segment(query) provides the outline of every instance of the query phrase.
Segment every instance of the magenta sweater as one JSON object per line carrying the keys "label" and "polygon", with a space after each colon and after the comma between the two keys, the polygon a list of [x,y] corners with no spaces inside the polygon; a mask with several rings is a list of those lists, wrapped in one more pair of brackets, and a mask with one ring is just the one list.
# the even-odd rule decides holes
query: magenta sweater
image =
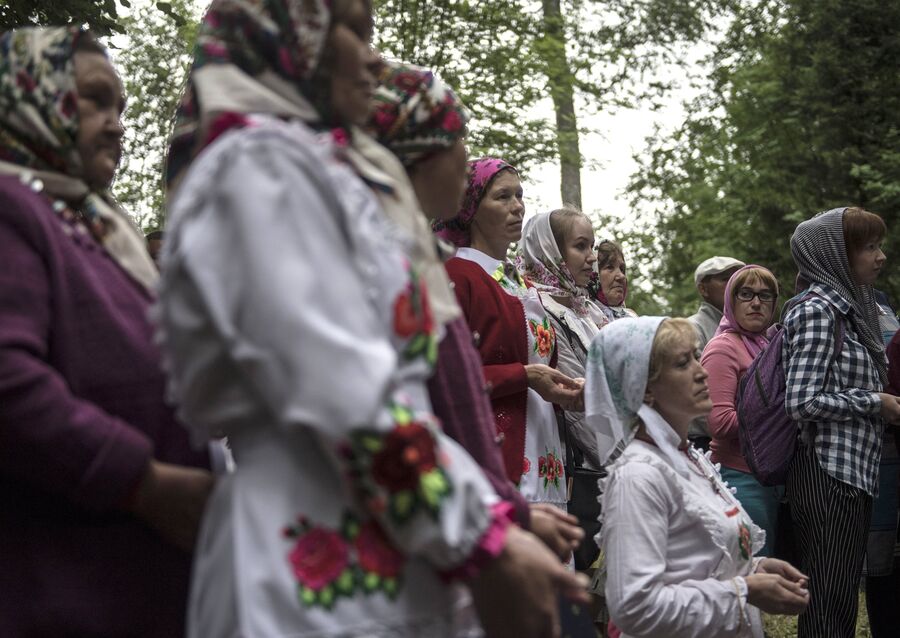
{"label": "magenta sweater", "polygon": [[126,274],[92,238],[56,216],[46,198],[32,192],[13,177],[0,177],[0,593],[0,637],[61,636],[176,638],[184,633],[191,556],[175,548],[122,508],[151,457],[181,465],[208,466],[208,454],[190,449],[186,430],[176,422],[172,408],[164,403],[164,378],[147,313],[152,297]]}
{"label": "magenta sweater", "polygon": [[705,348],[700,362],[709,374],[708,384],[713,407],[707,421],[712,440],[711,446],[712,460],[730,468],[746,472],[751,472],[741,453],[738,436],[738,419],[735,405],[739,380],[753,361],[739,335],[732,333],[724,333],[712,338]]}

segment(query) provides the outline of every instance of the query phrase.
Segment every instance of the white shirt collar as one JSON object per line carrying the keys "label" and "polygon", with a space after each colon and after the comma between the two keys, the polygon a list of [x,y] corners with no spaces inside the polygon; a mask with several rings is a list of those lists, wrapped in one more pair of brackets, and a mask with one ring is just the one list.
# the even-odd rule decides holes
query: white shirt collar
{"label": "white shirt collar", "polygon": [[469,247],[460,247],[454,256],[474,262],[481,266],[489,276],[493,276],[493,274],[502,263],[502,261],[494,258],[479,250]]}

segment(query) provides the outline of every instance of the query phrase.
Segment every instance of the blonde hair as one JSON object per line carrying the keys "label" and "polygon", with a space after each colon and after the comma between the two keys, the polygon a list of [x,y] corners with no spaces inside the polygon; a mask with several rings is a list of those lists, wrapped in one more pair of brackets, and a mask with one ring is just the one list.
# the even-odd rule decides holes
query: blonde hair
{"label": "blonde hair", "polygon": [[661,375],[664,368],[675,360],[677,349],[684,344],[685,340],[690,339],[691,344],[698,344],[698,339],[694,327],[686,318],[668,318],[661,323],[654,338],[651,349],[649,367],[648,384],[657,380]]}

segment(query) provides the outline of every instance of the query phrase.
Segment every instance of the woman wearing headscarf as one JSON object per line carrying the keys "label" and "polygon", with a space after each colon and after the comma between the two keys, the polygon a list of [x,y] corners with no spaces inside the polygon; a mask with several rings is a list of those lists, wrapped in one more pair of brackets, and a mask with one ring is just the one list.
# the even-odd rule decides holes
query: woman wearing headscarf
{"label": "woman wearing headscarf", "polygon": [[625,306],[628,284],[624,254],[618,243],[607,239],[599,242],[596,247],[597,257],[596,267],[597,273],[592,279],[590,289],[595,300],[606,318],[607,322],[626,317],[637,317],[636,313]]}
{"label": "woman wearing headscarf", "polygon": [[89,32],[74,28],[21,28],[0,35],[0,330],[0,587],[0,636],[182,636],[192,550],[203,507],[212,484],[208,453],[192,451],[186,433],[164,401],[164,380],[148,314],[157,275],[140,234],[107,192],[121,156],[123,88],[103,49]]}
{"label": "woman wearing headscarf", "polygon": [[608,478],[603,480],[601,545],[604,551],[607,572],[606,593],[612,623],[622,636],[665,636],[669,638],[763,637],[760,612],[788,614],[802,613],[808,602],[804,576],[784,561],[755,557],[762,544],[762,535],[707,458],[687,443],[687,428],[692,418],[708,413],[711,407],[706,381],[708,375],[699,362],[694,329],[687,320],[647,317],[619,319],[601,330],[590,347],[585,385],[585,407],[588,421],[597,429],[601,458],[607,464]]}
{"label": "woman wearing headscarf", "polygon": [[537,290],[527,285],[507,257],[509,245],[521,238],[524,210],[522,186],[515,168],[500,158],[485,158],[469,162],[469,180],[462,207],[455,217],[435,224],[438,235],[459,247],[455,257],[446,263],[459,302],[480,353],[508,479],[516,483],[527,501],[549,503],[565,510],[567,498],[561,446],[553,405],[557,403],[566,408],[578,407],[582,384],[554,369],[556,355],[555,336]]}
{"label": "woman wearing headscarf", "polygon": [[[469,114],[452,90],[427,68],[386,61],[380,75],[368,126],[377,140],[394,152],[409,176],[423,214],[418,215],[421,222],[451,218],[458,211],[466,186],[466,153],[464,141]],[[440,342],[435,370],[428,383],[429,394],[435,414],[441,421],[443,430],[463,446],[484,471],[499,496],[515,505],[517,522],[535,533],[560,556],[567,556],[581,538],[576,521],[557,508],[541,504],[529,504],[506,475],[500,450],[495,441],[496,429],[489,399],[484,392],[485,382],[478,353],[472,342],[472,336],[455,300],[442,264],[428,290],[440,287],[449,299],[446,307],[454,310],[441,315],[435,310],[435,319],[444,325],[445,334]],[[429,234],[431,255],[437,260],[434,237]]]}
{"label": "woman wearing headscarf", "polygon": [[[499,616],[528,636],[546,634],[554,624],[553,591],[579,586],[532,536],[509,524],[509,506],[501,502],[469,455],[441,432],[429,404],[425,382],[434,361],[437,332],[427,288],[414,266],[411,234],[385,217],[372,190],[395,191],[378,166],[367,164],[359,125],[367,118],[376,60],[367,44],[372,32],[371,6],[362,0],[258,2],[215,0],[204,18],[169,160],[178,184],[171,205],[159,312],[174,390],[193,433],[200,439],[214,433],[228,435],[237,469],[217,485],[206,513],[194,571],[188,629],[191,636],[452,636],[478,630],[460,584],[470,584],[486,630],[495,632]],[[508,618],[510,598],[533,602],[523,618]],[[533,568],[537,579],[528,583],[518,575]]]}
{"label": "woman wearing headscarf", "polygon": [[[607,320],[598,306],[588,295],[587,286],[594,272],[593,267],[595,261],[592,226],[589,219],[581,212],[570,208],[563,208],[552,212],[535,215],[525,224],[521,244],[519,266],[526,281],[539,292],[541,300],[556,334],[557,354],[557,369],[572,378],[584,378],[587,351],[593,338]],[[584,460],[585,466],[594,469],[601,469],[596,446],[596,437],[584,422],[584,412],[568,410],[565,414],[574,436],[574,442]]]}
{"label": "woman wearing headscarf", "polygon": [[886,230],[879,216],[857,208],[836,208],[820,214],[800,224],[791,238],[791,251],[801,279],[810,284],[806,295],[785,314],[784,360],[786,383],[786,409],[799,428],[799,444],[789,471],[786,488],[798,537],[801,568],[810,575],[811,604],[799,622],[799,636],[854,636],[858,602],[857,594],[878,473],[884,423],[900,423],[900,403],[896,397],[882,392],[885,385],[887,367],[873,288],[886,256],[879,249]]}
{"label": "woman wearing headscarf", "polygon": [[767,331],[772,323],[778,296],[777,280],[768,269],[755,265],[741,267],[733,274],[726,285],[724,301],[724,314],[715,335],[703,350],[701,363],[709,373],[709,393],[713,406],[707,419],[711,437],[711,460],[721,465],[721,474],[724,480],[737,490],[736,495],[754,522],[765,531],[765,543],[761,551],[762,555],[772,556],[777,527],[778,504],[781,490],[775,487],[764,486],[754,477],[741,452],[738,432],[737,397],[739,382],[754,359],[768,343]]}

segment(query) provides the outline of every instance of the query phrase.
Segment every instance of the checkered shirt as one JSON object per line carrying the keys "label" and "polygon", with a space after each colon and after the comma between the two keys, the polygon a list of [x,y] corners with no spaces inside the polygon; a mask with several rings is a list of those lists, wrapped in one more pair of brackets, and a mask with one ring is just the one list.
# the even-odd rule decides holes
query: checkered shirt
{"label": "checkered shirt", "polygon": [[[847,301],[828,286],[814,283],[809,290],[817,296],[794,306],[786,315],[783,357],[786,382],[786,409],[791,418],[799,423],[802,438],[808,442],[814,435],[814,446],[820,465],[831,476],[875,496],[884,425],[880,414],[881,402],[876,392],[882,391],[882,385],[871,355],[862,344],[851,320],[853,309]],[[842,316],[844,337],[840,354],[831,365],[830,374],[827,369],[834,353],[835,319],[838,312]]]}

